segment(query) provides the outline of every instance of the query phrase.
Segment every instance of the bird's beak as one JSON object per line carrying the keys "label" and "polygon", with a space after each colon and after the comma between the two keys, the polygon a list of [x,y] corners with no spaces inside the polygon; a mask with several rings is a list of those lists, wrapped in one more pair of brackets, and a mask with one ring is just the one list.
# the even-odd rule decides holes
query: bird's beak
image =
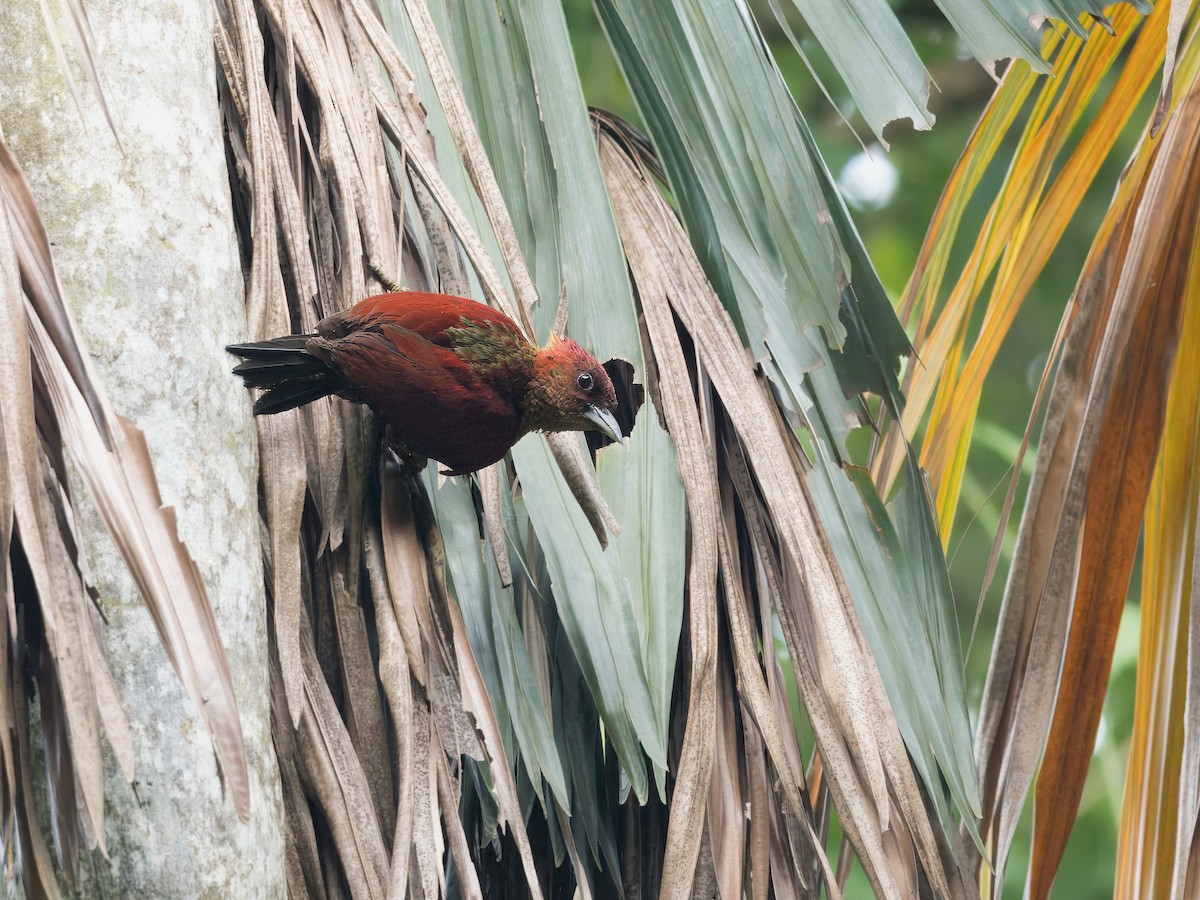
{"label": "bird's beak", "polygon": [[593,405],[589,405],[584,412],[584,416],[595,425],[596,429],[620,444],[622,437],[620,426],[611,412]]}

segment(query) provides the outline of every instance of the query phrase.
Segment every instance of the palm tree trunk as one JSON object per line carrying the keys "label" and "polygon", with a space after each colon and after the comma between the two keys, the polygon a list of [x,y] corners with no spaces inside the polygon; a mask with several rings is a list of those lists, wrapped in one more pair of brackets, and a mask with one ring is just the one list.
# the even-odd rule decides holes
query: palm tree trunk
{"label": "palm tree trunk", "polygon": [[83,115],[75,106],[36,1],[0,4],[0,125],[34,188],[68,301],[115,408],[145,431],[165,503],[178,511],[179,531],[204,577],[228,653],[250,761],[251,819],[241,824],[217,773],[212,743],[173,670],[131,578],[84,492],[75,492],[83,514],[82,542],[105,616],[105,648],[131,722],[136,759],[132,786],[109,760],[106,839],[110,863],[97,853],[84,860],[81,895],[179,897],[213,896],[284,897],[282,805],[270,725],[262,572],[257,532],[256,441],[248,407],[221,348],[244,335],[242,275],[231,222],[231,205],[216,97],[210,7],[185,0],[107,0],[88,3],[96,62],[120,147],[86,78],[64,21],[54,22],[81,97]]}

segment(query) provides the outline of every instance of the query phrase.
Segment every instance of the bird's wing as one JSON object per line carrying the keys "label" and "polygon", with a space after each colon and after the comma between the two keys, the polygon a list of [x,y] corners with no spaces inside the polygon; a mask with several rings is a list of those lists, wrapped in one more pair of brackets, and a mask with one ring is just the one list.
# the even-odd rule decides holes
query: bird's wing
{"label": "bird's wing", "polygon": [[418,332],[385,320],[367,320],[347,335],[327,344],[339,370],[355,385],[379,385],[395,391],[439,394],[443,396],[477,392],[483,385],[472,368],[449,348],[432,342]]}
{"label": "bird's wing", "polygon": [[342,395],[368,404],[389,424],[398,439],[416,453],[439,460],[456,472],[477,470],[501,457],[520,435],[520,414],[511,397],[479,377],[473,368],[450,349],[429,342],[412,330],[376,322],[331,342],[318,339],[323,345],[316,352],[327,354],[349,387]]}
{"label": "bird's wing", "polygon": [[384,325],[409,331],[429,342],[442,347],[453,346],[453,338],[450,329],[459,328],[468,323],[486,324],[519,338],[523,338],[521,331],[512,320],[502,313],[483,304],[455,296],[416,292],[400,292],[380,295],[363,300],[342,314],[346,329],[343,333],[374,325]]}

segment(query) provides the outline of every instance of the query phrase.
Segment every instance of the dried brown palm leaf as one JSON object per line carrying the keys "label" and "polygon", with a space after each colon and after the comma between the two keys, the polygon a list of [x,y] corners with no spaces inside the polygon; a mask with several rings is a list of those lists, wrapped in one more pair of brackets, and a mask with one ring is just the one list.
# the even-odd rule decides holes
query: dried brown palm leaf
{"label": "dried brown palm leaf", "polygon": [[[834,558],[822,534],[803,484],[799,459],[769,397],[754,374],[754,368],[728,316],[713,293],[681,227],[630,144],[620,142],[621,128],[604,128],[601,120],[601,155],[618,224],[654,344],[651,304],[666,300],[695,344],[697,358],[726,414],[755,481],[739,499],[743,507],[761,505],[775,537],[760,544],[763,553],[779,554],[783,583],[774,600],[843,823],[876,890],[883,896],[903,896],[917,889],[912,847],[935,892],[950,893],[930,822],[888,702]],[[676,441],[687,438],[672,428]],[[908,858],[902,848],[910,841]]]}
{"label": "dried brown palm leaf", "polygon": [[[439,896],[445,889],[441,860],[447,845],[464,866],[469,854],[448,790],[446,753],[488,759],[496,783],[503,821],[511,831],[536,896],[537,881],[507,753],[445,577],[440,540],[417,481],[380,462],[378,436],[369,432],[362,411],[323,404],[275,423],[259,419],[267,566],[288,720],[275,728],[297,728],[303,740],[276,743],[295,758],[315,800],[316,816],[291,843],[304,849],[312,826],[324,890],[334,890],[329,873],[340,868],[354,895]],[[488,257],[438,171],[408,71],[372,8],[359,4],[218,3],[216,46],[224,78],[225,113],[244,200],[241,226],[251,258],[247,316],[256,337],[295,324],[310,331],[317,318],[363,296],[371,273],[390,284],[388,268],[429,273],[462,271],[453,232],[473,262],[484,264]],[[499,480],[490,488],[485,478],[484,503],[490,528],[500,533]],[[504,298],[498,277],[483,264],[479,273],[492,298]],[[320,667],[303,660],[307,632]],[[309,881],[313,867],[306,849],[299,871]],[[387,730],[379,715],[384,703],[394,720]],[[453,258],[427,258],[430,245]],[[371,824],[358,807],[367,802]]]}
{"label": "dried brown palm leaf", "polygon": [[[56,872],[39,822],[33,785],[33,776],[36,768],[31,743],[29,697],[31,690],[26,671],[28,659],[24,642],[17,641],[13,655],[12,686],[13,703],[11,713],[15,742],[14,766],[18,777],[17,791],[9,798],[17,807],[13,816],[16,838],[21,849],[19,856],[22,876],[27,893],[31,896],[57,900],[60,896]],[[22,634],[29,623],[24,609],[17,619],[17,634]],[[8,860],[5,871],[11,876],[13,872],[12,863]]]}
{"label": "dried brown palm leaf", "polygon": [[[365,563],[372,596],[392,601],[375,604],[376,630],[379,643],[379,680],[386,698],[394,736],[396,781],[395,786],[395,805],[387,892],[389,897],[402,898],[407,895],[407,882],[412,860],[414,806],[413,802],[414,756],[416,749],[416,735],[414,729],[414,700],[408,658],[393,604],[404,599],[404,587],[393,593],[388,586],[381,531],[372,522],[364,542]],[[415,534],[410,532],[410,543],[416,545]]]}
{"label": "dried brown palm leaf", "polygon": [[[293,896],[305,896],[319,900],[324,900],[326,893],[316,827],[306,798],[297,763],[296,736],[291,726],[278,658],[271,652],[272,734],[281,780],[285,827],[286,876],[289,893]],[[271,640],[271,651],[276,648]]]}
{"label": "dried brown palm leaf", "polygon": [[384,898],[388,874],[388,855],[375,811],[369,784],[358,755],[324,678],[307,627],[302,627],[301,650],[304,664],[306,705],[297,737],[299,769],[307,791],[316,797],[329,816],[328,823],[353,897]]}
{"label": "dried brown palm leaf", "polygon": [[1075,816],[1103,699],[1121,610],[1138,540],[1162,418],[1195,228],[1195,89],[1193,85],[1159,143],[1145,142],[1127,171],[1076,290],[1074,315],[1052,394],[1037,465],[1018,539],[981,711],[977,753],[985,785],[984,827],[994,859],[993,894],[1000,892],[1007,855],[1028,791],[1038,770],[1034,852],[1029,882],[1033,896],[1046,896]]}
{"label": "dried brown palm leaf", "polygon": [[[690,674],[687,724],[676,775],[663,876],[662,896],[690,896],[702,831],[706,823],[705,808],[710,788],[716,732],[717,674],[717,608],[716,604],[718,503],[716,473],[691,387],[687,366],[667,300],[669,287],[665,280],[656,280],[654,268],[641,265],[646,256],[635,245],[636,236],[623,232],[627,255],[640,291],[645,324],[654,352],[658,375],[657,394],[668,431],[673,435],[677,463],[687,497],[691,542],[688,579],[689,598]],[[601,147],[602,160],[622,151],[608,144]]]}
{"label": "dried brown palm leaf", "polygon": [[441,882],[442,877],[441,866],[443,855],[440,807],[436,784],[436,770],[441,752],[433,719],[423,707],[416,707],[413,718],[415,735],[417,739],[413,786],[414,825],[412,846],[413,856],[409,879],[412,886],[409,891],[410,896],[440,896],[443,892]]}
{"label": "dried brown palm leaf", "polygon": [[745,862],[745,818],[746,798],[741,784],[739,763],[742,758],[731,674],[727,662],[717,666],[716,735],[713,768],[707,804],[708,831],[716,880],[719,885],[719,895],[725,897],[740,896]]}

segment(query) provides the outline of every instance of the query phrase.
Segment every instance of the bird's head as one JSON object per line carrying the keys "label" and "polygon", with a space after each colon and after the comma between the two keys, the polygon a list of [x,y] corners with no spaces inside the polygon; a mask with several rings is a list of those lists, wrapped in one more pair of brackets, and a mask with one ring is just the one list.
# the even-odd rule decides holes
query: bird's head
{"label": "bird's head", "polygon": [[523,431],[543,431],[598,430],[620,443],[622,434],[614,414],[617,405],[614,388],[608,374],[596,358],[571,339],[552,337],[550,343],[538,351],[534,361],[533,374],[523,403]]}

